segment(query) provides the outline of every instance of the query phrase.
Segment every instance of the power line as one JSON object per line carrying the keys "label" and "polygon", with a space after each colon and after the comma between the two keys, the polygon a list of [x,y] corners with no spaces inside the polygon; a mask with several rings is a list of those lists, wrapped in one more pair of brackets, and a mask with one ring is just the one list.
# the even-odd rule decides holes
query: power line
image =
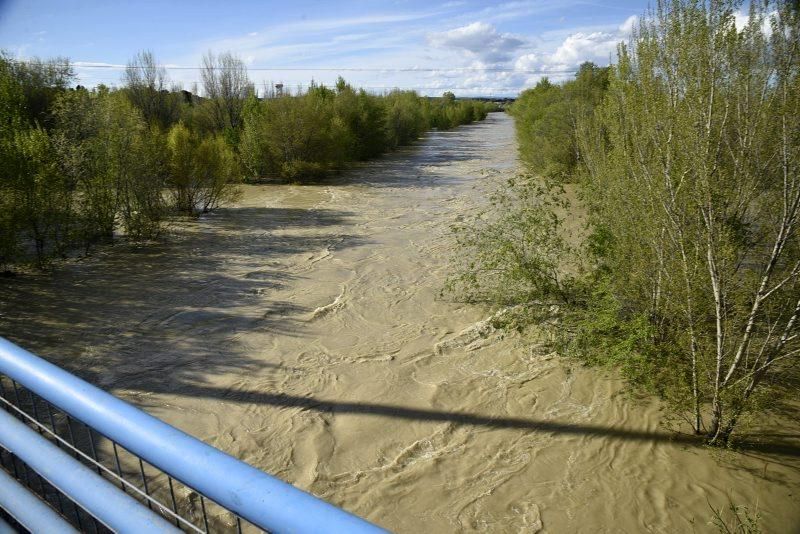
{"label": "power line", "polygon": [[[367,67],[289,67],[245,66],[246,71],[277,71],[281,72],[300,71],[355,72],[432,72],[436,73],[449,72],[489,72],[535,74],[574,74],[579,72],[575,69],[519,69],[504,67],[450,67],[446,68],[412,67],[379,68]],[[50,64],[57,67],[67,67],[97,69],[109,69],[124,70],[128,68],[145,69],[150,67],[143,65],[125,65],[102,63],[78,63]],[[174,70],[238,70],[238,67],[215,66],[191,66],[169,65],[155,65],[157,69]],[[21,60],[14,60],[19,63],[25,63]]]}
{"label": "power line", "polygon": [[[418,86],[398,85],[364,85],[358,84],[356,89],[375,90],[395,90],[434,91],[461,90],[475,90],[474,86],[445,85],[439,86],[428,86],[422,85]],[[284,89],[298,88],[303,89],[311,87],[311,83],[300,83],[284,82]],[[492,92],[519,92],[519,87],[493,87]],[[111,83],[120,82],[115,78],[98,78],[92,77],[90,81],[102,83],[106,82]],[[203,81],[193,80],[180,80],[181,83],[191,85],[196,84],[201,87]],[[264,86],[264,82],[253,82],[258,87]],[[319,83],[316,85],[326,85]]]}

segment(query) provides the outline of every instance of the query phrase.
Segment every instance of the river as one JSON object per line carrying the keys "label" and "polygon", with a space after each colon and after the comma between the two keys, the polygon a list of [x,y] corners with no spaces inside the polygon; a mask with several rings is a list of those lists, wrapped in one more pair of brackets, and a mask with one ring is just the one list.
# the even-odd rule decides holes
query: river
{"label": "river", "polygon": [[159,243],[115,245],[47,272],[0,280],[0,333],[210,444],[396,532],[712,532],[710,507],[733,502],[759,509],[766,532],[797,532],[800,524],[800,442],[796,420],[771,430],[795,444],[779,454],[755,447],[742,453],[720,453],[665,439],[661,429],[662,414],[658,402],[633,398],[614,375],[561,359],[542,343],[523,342],[518,336],[494,331],[484,321],[491,311],[439,297],[453,247],[450,225],[473,215],[499,181],[515,173],[518,166],[512,119],[493,113],[485,122],[427,136],[416,145],[357,167],[326,184],[244,186],[240,202],[193,222],[176,224]]}

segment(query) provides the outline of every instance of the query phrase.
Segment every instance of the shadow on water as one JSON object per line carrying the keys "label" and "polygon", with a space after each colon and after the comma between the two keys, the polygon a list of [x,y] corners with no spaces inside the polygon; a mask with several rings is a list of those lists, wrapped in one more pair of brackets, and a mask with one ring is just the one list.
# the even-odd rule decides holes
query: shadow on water
{"label": "shadow on water", "polygon": [[[102,249],[89,258],[42,273],[34,273],[0,280],[0,334],[102,387],[125,387],[152,380],[160,381],[165,389],[181,383],[195,383],[210,375],[255,370],[268,364],[251,357],[236,341],[238,333],[260,331],[300,337],[304,336],[305,315],[312,310],[292,302],[270,298],[270,294],[302,276],[289,273],[282,262],[292,254],[317,254],[322,251],[361,246],[368,242],[347,232],[350,211],[278,208],[226,208],[197,223],[189,223],[160,242],[141,245],[121,244]],[[284,230],[310,228],[312,232],[292,233]]]}
{"label": "shadow on water", "polygon": [[[333,414],[369,415],[404,420],[441,422],[464,426],[550,433],[632,441],[698,446],[702,443],[693,435],[650,432],[601,426],[417,408],[365,402],[343,402],[269,392],[230,390],[209,384],[208,377],[226,373],[242,374],[266,368],[277,374],[292,370],[255,358],[237,342],[237,333],[261,331],[303,337],[304,316],[311,311],[292,302],[262,298],[265,294],[301,280],[287,272],[282,262],[287,255],[362,246],[368,242],[347,232],[352,213],[336,209],[226,208],[158,243],[141,246],[123,244],[104,250],[86,261],[56,269],[53,273],[0,279],[0,334],[59,364],[102,388],[118,387],[148,393],[164,393]],[[457,131],[432,133],[424,144],[408,147],[368,165],[369,172],[342,173],[335,183],[390,187],[419,187],[422,174],[435,177],[421,185],[443,185],[455,179],[434,171],[437,164],[475,157],[482,146]],[[763,435],[764,441],[741,441],[736,449],[750,455],[768,454],[800,459],[797,435]],[[314,235],[294,235],[282,231],[301,228],[316,229]]]}
{"label": "shadow on water", "polygon": [[[704,446],[702,436],[673,432],[656,432],[582,424],[512,417],[505,417],[431,409],[413,408],[386,404],[333,401],[301,396],[257,391],[228,390],[223,388],[198,384],[182,384],[177,394],[196,397],[213,398],[226,401],[247,404],[269,405],[282,408],[298,408],[302,410],[328,414],[367,415],[407,420],[451,423],[455,425],[549,433],[654,443],[667,443],[696,447]],[[800,458],[800,443],[782,439],[767,441],[753,441],[745,439],[736,442],[734,450],[754,454],[758,453]],[[133,388],[152,393],[166,393],[172,390],[162,389],[160,383],[144,382]]]}

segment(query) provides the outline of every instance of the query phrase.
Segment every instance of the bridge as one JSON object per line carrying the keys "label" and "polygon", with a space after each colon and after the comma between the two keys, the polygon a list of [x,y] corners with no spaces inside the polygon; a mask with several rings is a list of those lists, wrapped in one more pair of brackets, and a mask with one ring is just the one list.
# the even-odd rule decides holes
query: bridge
{"label": "bridge", "polygon": [[176,532],[315,532],[379,533],[387,531],[255,468],[179,430],[0,337],[0,532],[66,533],[83,532],[159,533]]}

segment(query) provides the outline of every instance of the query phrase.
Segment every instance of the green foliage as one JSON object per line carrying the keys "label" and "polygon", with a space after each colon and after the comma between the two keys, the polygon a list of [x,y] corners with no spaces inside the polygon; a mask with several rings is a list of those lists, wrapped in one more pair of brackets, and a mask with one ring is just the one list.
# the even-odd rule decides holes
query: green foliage
{"label": "green foliage", "polygon": [[148,238],[159,234],[164,213],[161,191],[163,186],[161,147],[158,134],[149,129],[138,112],[120,92],[92,91],[66,89],[64,69],[57,62],[31,64],[2,59],[0,62],[0,104],[7,112],[0,139],[0,155],[4,175],[0,187],[0,206],[4,214],[0,218],[0,263],[19,263],[33,257],[40,266],[55,256],[63,256],[72,246],[88,248],[95,243],[110,240],[118,228],[131,238]]}
{"label": "green foliage", "polygon": [[234,199],[237,193],[235,183],[240,175],[236,158],[232,150],[221,136],[200,138],[179,122],[171,128],[167,135],[167,164],[168,172],[167,185],[172,193],[173,202],[177,210],[193,215],[206,212],[217,207],[222,202]]}
{"label": "green foliage", "polygon": [[63,249],[69,216],[70,192],[68,186],[56,171],[56,166],[52,154],[51,140],[46,131],[38,127],[18,130],[6,143],[4,154],[6,181],[7,206],[11,211],[11,231],[23,232],[15,236],[19,241],[10,247],[11,252],[26,241],[34,245],[37,261],[41,266],[49,253],[60,253]]}
{"label": "green foliage", "polygon": [[[651,357],[653,367],[678,377],[667,399],[693,399],[693,403],[676,403],[673,408],[688,415],[698,433],[705,427],[711,442],[725,443],[742,415],[755,408],[758,388],[772,388],[768,373],[779,379],[792,363],[797,294],[797,264],[800,254],[795,235],[798,152],[798,15],[784,7],[768,17],[770,6],[752,6],[750,22],[741,32],[734,27],[735,3],[665,2],[638,30],[630,49],[622,46],[606,99],[581,139],[587,156],[584,192],[594,226],[606,235],[604,250],[594,258],[608,276],[611,291],[624,308],[648,318],[655,333],[648,342],[670,358]],[[773,28],[769,42],[762,28],[769,18]],[[710,410],[708,425],[703,414]]]}
{"label": "green foliage", "polygon": [[0,67],[1,75],[6,78],[4,85],[16,86],[17,97],[21,101],[17,111],[22,113],[23,120],[29,125],[38,125],[46,128],[52,126],[49,111],[54,102],[58,97],[70,84],[74,78],[74,73],[71,65],[66,58],[59,57],[49,60],[33,59],[26,61],[17,61],[0,52]]}
{"label": "green foliage", "polygon": [[165,209],[161,195],[163,184],[163,142],[158,131],[148,127],[141,115],[122,93],[78,91],[65,92],[52,109],[56,124],[54,135],[61,174],[69,178],[75,194],[73,201],[73,240],[87,248],[96,243],[111,240],[118,225],[131,238],[152,238],[160,232]]}
{"label": "green foliage", "polygon": [[493,196],[488,212],[479,214],[474,221],[455,227],[459,245],[459,257],[466,258],[466,262],[457,266],[456,273],[447,282],[446,291],[472,302],[485,302],[505,306],[530,303],[534,301],[549,300],[572,301],[573,279],[562,270],[565,264],[574,262],[575,252],[564,239],[561,218],[555,214],[554,208],[563,206],[559,191],[550,189],[530,177],[521,176],[511,180]]}
{"label": "green foliage", "polygon": [[167,87],[168,80],[165,67],[159,66],[152,52],[146,51],[138,53],[135,58],[128,63],[124,76],[125,87],[124,92],[134,106],[142,115],[147,124],[157,126],[163,129],[168,128],[180,118],[182,101],[183,99],[181,93],[169,91]]}
{"label": "green foliage", "polygon": [[607,89],[609,69],[598,67],[591,63],[583,63],[575,79],[558,86],[544,77],[534,88],[523,91],[512,107],[511,114],[515,117],[521,157],[531,171],[540,176],[568,181],[573,177],[580,158],[577,138],[579,121],[591,115],[592,111],[601,101]]}
{"label": "green foliage", "polygon": [[[689,422],[696,433],[706,433],[709,444],[726,444],[742,419],[774,407],[796,369],[800,347],[800,242],[797,229],[800,209],[800,13],[787,3],[751,4],[748,24],[737,30],[733,17],[741,5],[736,1],[663,0],[636,27],[630,45],[620,45],[617,64],[608,70],[584,64],[576,79],[557,87],[544,80],[521,96],[514,106],[522,157],[539,176],[578,181],[591,232],[581,264],[591,269],[570,282],[572,304],[565,316],[565,349],[589,362],[618,366],[634,384],[663,396],[675,417]],[[548,235],[548,216],[519,216],[542,205],[534,194],[523,209],[500,205],[493,220],[477,223],[462,242],[473,260],[467,267],[467,289],[498,286],[490,302],[512,303],[565,292],[541,291],[539,272],[574,272],[550,249],[540,247],[536,237]]]}
{"label": "green foliage", "polygon": [[197,175],[197,182],[201,185],[198,209],[202,214],[217,208],[223,203],[234,201],[239,195],[239,191],[235,185],[239,180],[241,173],[237,158],[229,143],[221,136],[203,138],[195,150],[195,171]]}
{"label": "green foliage", "polygon": [[356,91],[340,77],[337,86],[337,91],[335,103],[335,113],[343,122],[349,133],[349,145],[346,156],[348,160],[363,161],[378,156],[387,150],[386,112],[381,97],[368,94],[365,90]]}
{"label": "green foliage", "polygon": [[[39,125],[39,121],[46,122],[41,107],[51,100],[61,84],[65,83],[68,72],[60,70],[57,62],[45,63],[37,60],[28,64],[16,62],[0,54],[0,108],[3,112],[0,127],[0,212],[0,264],[9,264],[21,254],[27,254],[32,248],[39,265],[44,264],[48,255],[62,253],[68,231],[69,211],[71,192],[69,183],[58,174],[52,148],[52,141],[48,133]],[[52,82],[56,87],[44,86]]]}
{"label": "green foliage", "polygon": [[[343,162],[351,142],[350,134],[343,121],[335,112],[335,94],[323,88],[312,88],[309,92],[299,97],[286,96],[265,100],[260,105],[263,109],[249,113],[243,136],[243,152],[247,167],[293,180],[321,177],[330,170],[338,168]],[[251,144],[254,137],[259,140]]]}
{"label": "green foliage", "polygon": [[235,147],[238,143],[238,137],[241,131],[243,118],[243,109],[248,96],[254,94],[254,88],[248,77],[246,66],[242,60],[229,52],[222,53],[217,55],[210,52],[203,56],[203,63],[201,71],[205,99],[199,111],[214,134],[223,134]]}
{"label": "green foliage", "polygon": [[674,406],[691,407],[680,385],[684,377],[676,376],[668,362],[675,362],[675,357],[663,343],[655,343],[657,332],[649,317],[633,309],[626,309],[611,290],[607,274],[595,273],[590,277],[576,282],[575,292],[581,299],[564,314],[565,328],[560,333],[559,342],[562,353],[579,359],[589,364],[617,369],[635,388],[670,399]]}
{"label": "green foliage", "polygon": [[[127,67],[125,89],[112,91],[102,86],[92,92],[82,88],[70,89],[71,68],[66,60],[20,62],[0,55],[0,168],[0,265],[20,264],[34,258],[39,266],[77,246],[88,250],[97,243],[110,242],[119,232],[131,239],[152,239],[161,233],[169,207],[164,195],[165,188],[171,190],[175,209],[192,214],[208,211],[235,197],[235,183],[241,175],[238,157],[232,147],[239,133],[226,140],[212,129],[190,131],[180,123],[167,133],[162,132],[185,113],[189,119],[197,118],[184,93],[166,91],[166,75],[150,53],[142,53]],[[225,75],[211,80],[220,89],[219,101],[207,101],[209,115],[230,97],[229,86],[243,81],[241,77]],[[235,119],[235,109],[223,109],[229,123]]]}
{"label": "green foliage", "polygon": [[160,192],[163,185],[163,175],[159,165],[161,161],[157,144],[151,144],[151,133],[141,114],[120,94],[112,94],[100,99],[100,122],[95,143],[103,143],[105,147],[93,152],[99,153],[98,178],[102,183],[111,184],[116,200],[113,210],[119,217],[123,229],[127,234],[137,238],[152,237],[158,233],[162,205]]}
{"label": "green foliage", "polygon": [[428,112],[431,126],[441,130],[447,130],[463,124],[467,124],[477,121],[484,120],[488,114],[489,106],[481,102],[472,100],[456,100],[452,93],[445,93],[443,98],[433,101],[429,107]]}
{"label": "green foliage", "polygon": [[340,77],[335,90],[313,84],[306,93],[259,100],[251,98],[243,109],[244,125],[238,145],[244,167],[254,179],[275,176],[295,181],[318,179],[333,171],[343,168],[348,162],[367,160],[399,146],[409,144],[433,127],[446,129],[486,118],[488,107],[482,103],[449,99],[428,100],[408,91],[394,91],[383,96],[371,95],[362,90],[357,91]]}
{"label": "green foliage", "polygon": [[411,143],[419,138],[423,133],[429,129],[430,124],[425,112],[424,101],[415,92],[403,91],[393,91],[384,97],[386,112],[386,129],[388,133],[388,147],[393,148]]}
{"label": "green foliage", "polygon": [[35,261],[40,266],[78,246],[88,250],[123,233],[128,239],[151,239],[159,235],[171,210],[188,215],[204,213],[236,198],[238,191],[236,184],[244,174],[257,178],[277,176],[296,181],[319,178],[352,162],[376,157],[397,146],[410,143],[432,127],[449,127],[485,118],[485,106],[447,97],[445,103],[434,103],[413,93],[397,91],[379,97],[355,89],[340,78],[335,90],[314,83],[305,94],[258,100],[243,62],[229,53],[205,55],[201,72],[205,96],[167,88],[167,74],[150,52],[141,52],[127,66],[122,90],[69,88],[74,75],[67,59],[19,61],[0,55],[0,267]]}

